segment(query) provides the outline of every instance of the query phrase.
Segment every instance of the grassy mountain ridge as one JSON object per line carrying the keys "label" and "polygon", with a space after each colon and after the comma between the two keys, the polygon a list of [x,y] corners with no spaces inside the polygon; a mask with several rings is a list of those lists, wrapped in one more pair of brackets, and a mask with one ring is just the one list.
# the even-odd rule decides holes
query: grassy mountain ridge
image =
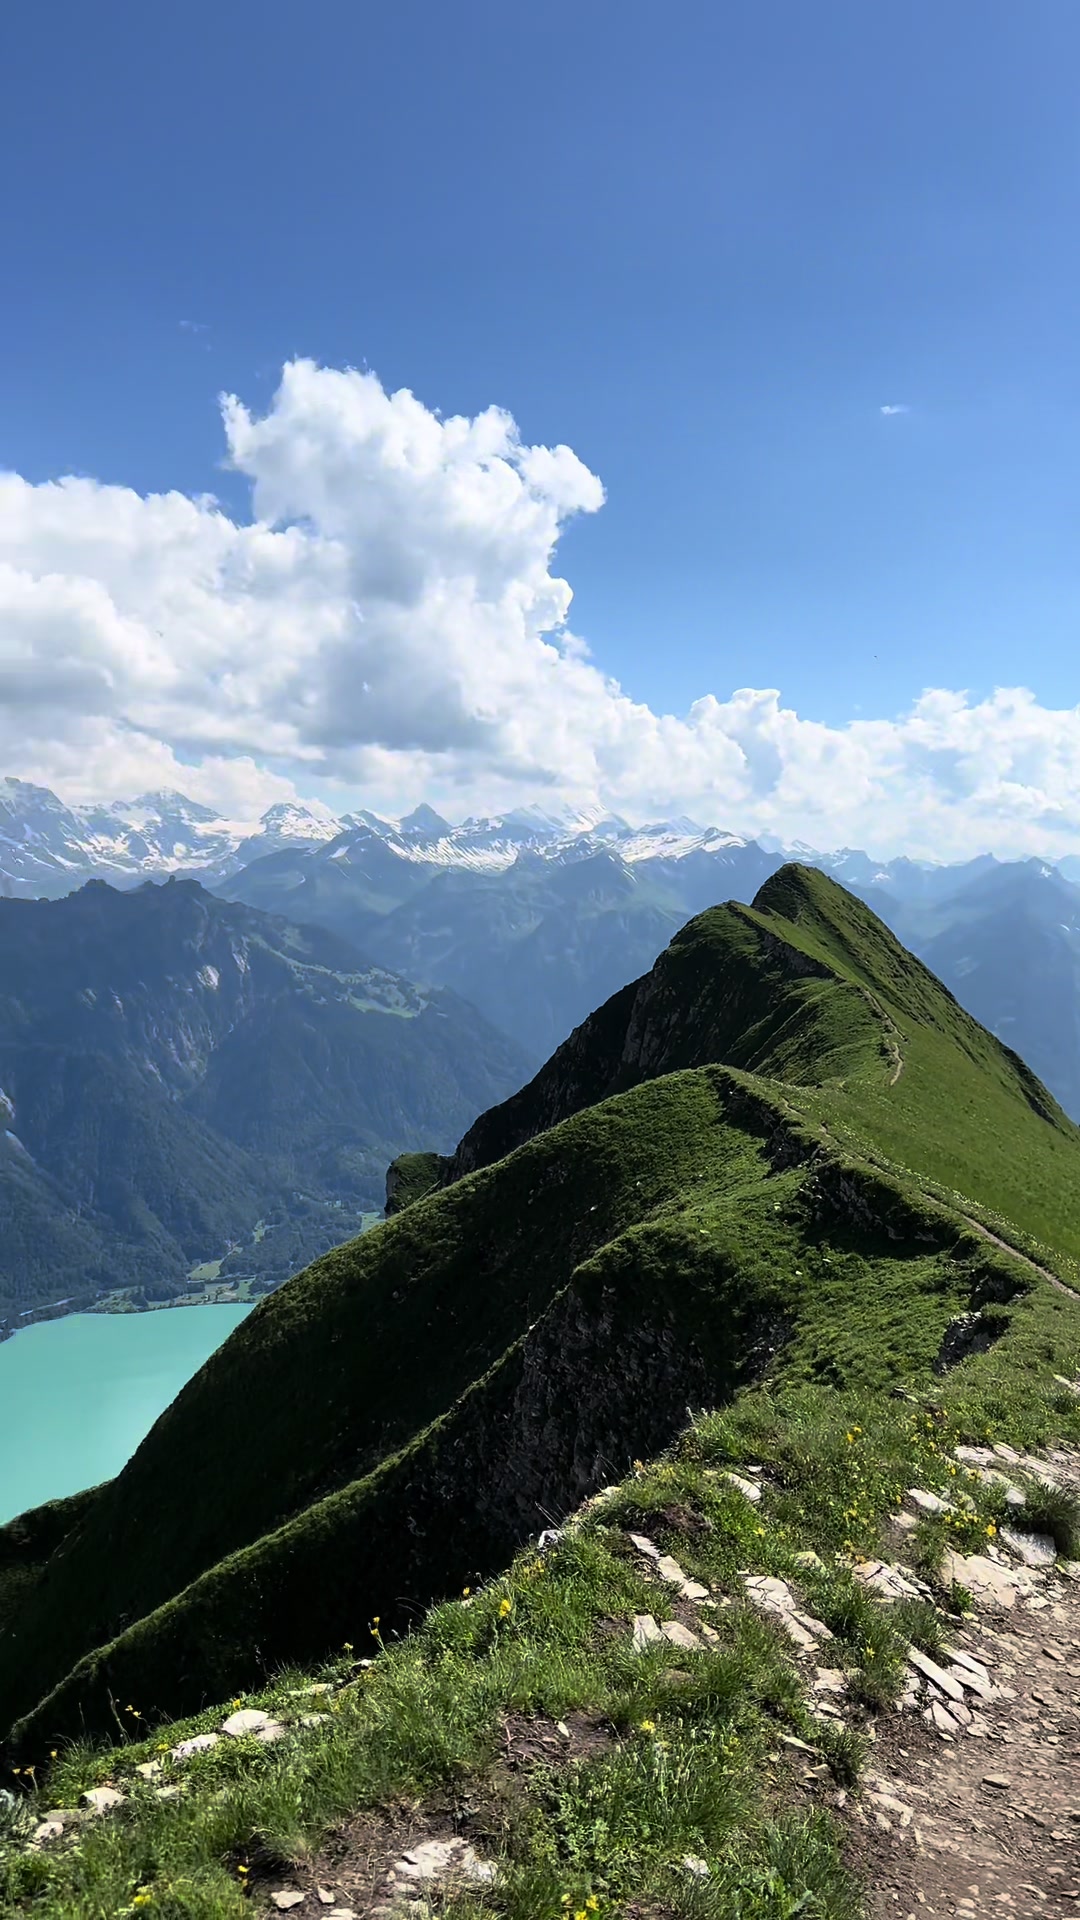
{"label": "grassy mountain ridge", "polygon": [[732,903],[701,915],[679,933],[648,975],[624,989],[579,1028],[525,1088],[475,1122],[441,1173],[449,1179],[493,1161],[557,1120],[636,1082],[708,1056],[780,1084],[805,1120],[879,1164],[907,1169],[928,1189],[952,1194],[981,1215],[1003,1218],[1041,1244],[1048,1243],[1067,1275],[1080,1259],[1080,1204],[1073,1171],[1078,1131],[1018,1056],[980,1027],[923,965],[903,949],[868,907],[816,870],[787,866],[765,883],[751,908]]}
{"label": "grassy mountain ridge", "polygon": [[[174,1711],[286,1658],[311,1658],[377,1611],[388,1623],[505,1559],[518,1539],[676,1432],[687,1405],[723,1402],[755,1380],[861,1392],[929,1375],[952,1320],[981,1312],[988,1344],[1075,1349],[1077,1305],[968,1224],[1018,1208],[1010,1237],[1068,1277],[1080,1246],[1080,1136],[1007,1051],[982,1031],[861,905],[821,876],[787,868],[750,909],[714,909],[683,932],[650,974],[587,1021],[532,1085],[533,1108],[488,1115],[489,1139],[506,1154],[412,1205],[374,1233],[329,1255],[256,1310],[173,1404],[118,1479],[97,1494],[4,1622],[0,1651],[1,1715],[31,1744],[80,1724],[107,1725],[110,1695],[138,1696],[142,1711]],[[568,1110],[534,1126],[540,1096]],[[991,1380],[991,1353],[967,1364]]]}

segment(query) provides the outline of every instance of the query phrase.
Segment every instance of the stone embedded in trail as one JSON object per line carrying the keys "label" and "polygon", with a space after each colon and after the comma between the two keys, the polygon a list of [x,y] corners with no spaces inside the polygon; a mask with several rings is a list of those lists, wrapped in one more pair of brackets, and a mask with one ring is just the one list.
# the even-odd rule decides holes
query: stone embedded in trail
{"label": "stone embedded in trail", "polygon": [[913,1809],[888,1791],[870,1789],[867,1796],[871,1803],[883,1811],[893,1815],[899,1819],[901,1826],[905,1828],[911,1824],[914,1816]]}
{"label": "stone embedded in trail", "polygon": [[145,1780],[152,1780],[162,1772],[162,1764],[158,1759],[136,1765],[135,1772]]}
{"label": "stone embedded in trail", "polygon": [[818,1640],[832,1638],[831,1630],[824,1623],[797,1609],[794,1597],[786,1582],[776,1577],[763,1575],[745,1575],[744,1582],[747,1594],[752,1603],[773,1615],[802,1652],[814,1650]]}
{"label": "stone embedded in trail", "polygon": [[1007,1791],[1011,1786],[1011,1778],[1000,1774],[988,1774],[983,1776],[982,1784],[1000,1791]]}
{"label": "stone embedded in trail", "polygon": [[175,1760],[185,1759],[196,1753],[208,1750],[219,1743],[220,1735],[215,1732],[207,1732],[187,1738],[171,1749],[171,1758]]}
{"label": "stone embedded in trail", "polygon": [[981,1484],[1002,1490],[1007,1504],[1016,1507],[1022,1507],[1025,1503],[1025,1494],[1023,1488],[1019,1486],[998,1468],[981,1466],[968,1469]]}
{"label": "stone embedded in trail", "polygon": [[722,1475],[728,1482],[752,1504],[759,1504],[762,1497],[762,1490],[760,1485],[747,1479],[734,1471],[727,1471]]}
{"label": "stone embedded in trail", "polygon": [[1005,1546],[1018,1555],[1026,1566],[1038,1568],[1052,1566],[1057,1558],[1056,1543],[1052,1537],[1046,1534],[1022,1532],[1003,1525],[1000,1529],[999,1537]]}
{"label": "stone embedded in trail", "polygon": [[258,1732],[271,1724],[270,1716],[265,1711],[254,1709],[244,1709],[234,1713],[222,1723],[221,1731],[232,1738],[241,1738],[249,1734]]}
{"label": "stone embedded in trail", "polygon": [[[264,1744],[270,1744],[285,1737],[290,1729],[282,1722],[270,1720],[266,1725],[255,1730],[255,1738]],[[323,1718],[327,1716],[306,1716],[307,1719],[316,1718]]]}
{"label": "stone embedded in trail", "polygon": [[169,1800],[180,1797],[181,1787],[176,1783],[155,1788],[154,1793],[157,1800]]}
{"label": "stone embedded in trail", "polygon": [[63,1822],[54,1818],[45,1818],[35,1827],[32,1837],[34,1842],[39,1844],[59,1838],[63,1835],[64,1829]]}
{"label": "stone embedded in trail", "polygon": [[908,1663],[915,1668],[926,1678],[934,1683],[946,1697],[953,1701],[963,1702],[963,1689],[960,1683],[944,1670],[932,1659],[916,1647],[910,1647],[908,1654]]}
{"label": "stone embedded in trail", "polygon": [[951,1502],[928,1490],[917,1488],[908,1488],[905,1498],[907,1504],[921,1512],[935,1515],[955,1510]]}
{"label": "stone embedded in trail", "polygon": [[944,1653],[951,1663],[962,1667],[981,1680],[989,1682],[990,1677],[988,1668],[985,1663],[979,1660],[964,1650],[951,1647],[944,1647]]}
{"label": "stone embedded in trail", "polygon": [[660,1557],[659,1549],[652,1540],[642,1534],[632,1533],[628,1536],[635,1549],[646,1557],[654,1561],[659,1561]]}
{"label": "stone embedded in trail", "polygon": [[847,1690],[847,1682],[844,1673],[838,1669],[830,1669],[819,1667],[816,1671],[814,1683],[814,1691],[844,1694]]}
{"label": "stone embedded in trail", "polygon": [[632,1644],[635,1651],[641,1651],[662,1639],[661,1629],[652,1614],[640,1614],[633,1617],[632,1628]]}
{"label": "stone embedded in trail", "polygon": [[300,1905],[305,1900],[305,1895],[302,1891],[294,1889],[286,1889],[272,1892],[270,1896],[271,1901],[276,1908],[282,1911],[288,1911]]}
{"label": "stone embedded in trail", "polygon": [[948,1548],[943,1556],[943,1576],[946,1581],[954,1581],[967,1589],[976,1602],[1008,1609],[1013,1608],[1017,1597],[1018,1583],[1016,1574],[987,1557],[979,1555],[964,1556]]}
{"label": "stone embedded in trail", "polygon": [[102,1786],[83,1792],[83,1802],[92,1814],[99,1815],[110,1811],[125,1803],[125,1796],[116,1789],[109,1786]]}
{"label": "stone embedded in trail", "polygon": [[673,1645],[684,1650],[700,1650],[702,1643],[699,1636],[676,1620],[669,1620],[662,1624],[661,1630],[662,1636]]}
{"label": "stone embedded in trail", "polygon": [[677,1587],[682,1597],[692,1601],[701,1601],[709,1598],[708,1588],[687,1576],[677,1561],[670,1556],[659,1556],[656,1561],[657,1571],[666,1582]]}
{"label": "stone embedded in trail", "polygon": [[431,1840],[423,1842],[403,1854],[395,1864],[394,1870],[398,1877],[420,1881],[456,1880],[473,1884],[490,1884],[496,1877],[495,1866],[482,1860],[468,1843],[458,1838],[448,1840]]}
{"label": "stone embedded in trail", "polygon": [[953,1718],[952,1714],[944,1707],[940,1701],[934,1700],[924,1717],[930,1721],[938,1731],[954,1737],[960,1733],[961,1729],[959,1721]]}
{"label": "stone embedded in trail", "polygon": [[707,1587],[692,1578],[688,1578],[684,1583],[681,1590],[682,1597],[697,1604],[707,1603],[713,1605],[714,1603]]}
{"label": "stone embedded in trail", "polygon": [[897,1567],[878,1561],[858,1561],[853,1568],[853,1575],[863,1585],[890,1600],[921,1597],[927,1591],[923,1583],[915,1583],[912,1578]]}

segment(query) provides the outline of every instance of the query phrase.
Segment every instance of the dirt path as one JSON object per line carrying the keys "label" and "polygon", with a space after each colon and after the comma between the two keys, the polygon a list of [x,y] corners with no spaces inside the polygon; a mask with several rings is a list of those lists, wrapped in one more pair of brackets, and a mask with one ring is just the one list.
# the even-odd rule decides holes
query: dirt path
{"label": "dirt path", "polygon": [[[865,1920],[1062,1920],[1080,1920],[1080,1563],[1035,1565],[1003,1531],[1002,1545],[960,1563],[965,1577],[985,1595],[977,1616],[944,1622],[948,1640],[936,1663],[913,1648],[902,1702],[870,1721],[830,1669],[820,1667],[827,1629],[797,1610],[787,1623],[817,1718],[847,1719],[869,1742],[870,1761],[854,1791],[838,1790],[816,1750],[793,1740],[789,1787],[834,1810],[847,1828],[849,1860],[865,1891]],[[497,1877],[481,1795],[360,1816],[331,1837],[315,1860],[297,1868],[287,1886],[268,1892],[272,1905],[326,1913],[326,1920],[397,1920],[438,1910],[450,1885],[480,1891]],[[613,1739],[611,1726],[575,1713],[565,1723],[510,1716],[499,1766],[507,1772],[584,1756]],[[653,1577],[680,1590],[673,1621],[658,1629],[651,1615],[635,1617],[635,1635],[644,1622],[683,1648],[708,1631],[701,1610],[709,1596],[645,1535],[628,1535]],[[1039,1472],[1080,1491],[1080,1456],[1057,1450],[1037,1459],[997,1443],[993,1449],[961,1449],[956,1457],[966,1465],[982,1452],[987,1464],[1021,1478]],[[911,1568],[874,1560],[855,1563],[855,1575],[883,1601],[914,1592]],[[748,1599],[777,1618],[793,1597],[784,1580],[756,1575],[745,1582]],[[893,1524],[901,1552],[913,1522],[899,1514]]]}
{"label": "dirt path", "polygon": [[880,1726],[873,1768],[854,1823],[856,1852],[870,1888],[867,1911],[872,1920],[895,1920],[896,1915],[959,1915],[968,1920],[1003,1914],[1034,1920],[1036,1916],[1080,1915],[1080,1585],[1074,1583],[1066,1596],[1035,1611],[1024,1608],[956,1636],[953,1644],[985,1662],[1006,1697],[981,1708],[979,1737],[950,1738],[907,1718]]}
{"label": "dirt path", "polygon": [[959,1215],[972,1230],[999,1248],[1027,1265],[1045,1280],[1056,1290],[1075,1300],[1080,1300],[1080,1293],[1070,1287],[1049,1270],[1038,1263],[1022,1251],[988,1229],[972,1216]]}

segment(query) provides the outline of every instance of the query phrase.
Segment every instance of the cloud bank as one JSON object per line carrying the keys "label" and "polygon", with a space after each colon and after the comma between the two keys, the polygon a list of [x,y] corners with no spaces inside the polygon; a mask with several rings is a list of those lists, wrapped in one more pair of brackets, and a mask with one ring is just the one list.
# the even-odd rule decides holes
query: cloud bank
{"label": "cloud bank", "polygon": [[407,805],[424,796],[449,811],[492,810],[526,799],[594,799],[637,820],[682,811],[743,832],[940,856],[1080,850],[1080,710],[1048,711],[1021,687],[975,702],[959,691],[927,690],[904,715],[827,727],[785,708],[777,690],[706,693],[679,716],[631,700],[567,626],[572,591],[554,565],[561,527],[603,506],[603,485],[568,447],[525,446],[504,410],[443,419],[406,390],[388,394],[374,375],[295,360],[261,418],[232,395],[221,400],[228,463],[252,485],[252,520],[236,522],[210,497],[150,496],[80,478],[33,485],[14,474],[0,475],[0,769],[54,786],[68,799],[115,796],[173,784],[242,818],[298,791],[336,804]]}

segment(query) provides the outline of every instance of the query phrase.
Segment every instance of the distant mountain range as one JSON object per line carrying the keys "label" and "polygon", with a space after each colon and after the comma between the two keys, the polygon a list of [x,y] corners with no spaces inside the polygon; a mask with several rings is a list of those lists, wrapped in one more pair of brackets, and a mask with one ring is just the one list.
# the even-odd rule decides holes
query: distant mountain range
{"label": "distant mountain range", "polygon": [[1073,1116],[1080,1111],[1080,857],[1005,863],[986,854],[949,866],[900,857],[883,863],[854,848],[833,852],[755,841],[683,818],[636,827],[604,811],[523,808],[454,825],[426,805],[395,821],[364,810],[336,818],[324,806],[274,806],[257,823],[231,822],[178,793],[162,792],[104,806],[69,808],[48,790],[10,779],[0,784],[0,893],[58,898],[94,875],[125,887],[172,873],[195,875],[219,894],[304,925],[327,928],[389,971],[472,1002],[537,1065],[604,999],[647,969],[689,918],[723,898],[747,902],[787,858],[821,868],[868,903],[979,1019],[1029,1061]]}
{"label": "distant mountain range", "polygon": [[69,807],[49,790],[9,776],[0,781],[0,898],[58,898],[72,891],[89,878],[103,878],[122,886],[179,872],[218,880],[246,862],[290,845],[311,845],[335,837],[341,824],[323,808],[286,805],[271,806],[257,823],[233,823],[177,792],[147,793],[131,801]]}
{"label": "distant mountain range", "polygon": [[190,879],[117,891],[99,880],[58,901],[0,901],[0,1332],[34,1309],[60,1301],[88,1304],[102,1291],[131,1285],[161,1299],[180,1293],[192,1266],[228,1255],[225,1266],[271,1284],[354,1231],[380,1206],[390,1152],[439,1138],[450,1147],[467,1121],[520,1084],[528,1070],[521,1052],[471,1005],[442,990],[421,990],[365,959],[339,936],[216,899]]}

